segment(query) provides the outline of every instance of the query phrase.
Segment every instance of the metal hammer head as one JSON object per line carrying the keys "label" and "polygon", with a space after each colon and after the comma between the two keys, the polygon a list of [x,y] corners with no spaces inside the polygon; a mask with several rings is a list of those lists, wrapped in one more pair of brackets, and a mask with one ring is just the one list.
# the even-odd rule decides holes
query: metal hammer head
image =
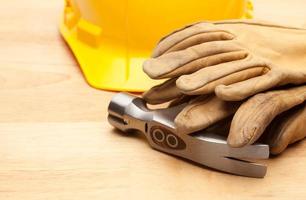
{"label": "metal hammer head", "polygon": [[212,132],[208,129],[189,135],[180,133],[179,135],[176,130],[174,120],[177,114],[183,109],[184,105],[177,106],[165,109],[153,110],[148,109],[144,100],[138,97],[125,93],[120,93],[115,95],[109,105],[108,112],[109,112],[108,119],[113,126],[125,132],[133,130],[137,130],[143,133],[146,137],[149,143],[153,148],[166,153],[185,158],[203,165],[222,171],[238,175],[253,177],[264,177],[268,168],[264,165],[247,161],[257,159],[267,159],[269,156],[269,146],[262,144],[257,144],[251,145],[241,148],[232,148],[227,145],[226,139],[219,134]]}

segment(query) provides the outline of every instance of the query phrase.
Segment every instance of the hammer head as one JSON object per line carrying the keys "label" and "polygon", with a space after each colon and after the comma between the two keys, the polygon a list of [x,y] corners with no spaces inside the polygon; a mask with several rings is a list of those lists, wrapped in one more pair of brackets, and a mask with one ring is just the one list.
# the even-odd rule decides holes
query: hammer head
{"label": "hammer head", "polygon": [[142,132],[146,137],[149,143],[153,148],[166,153],[181,157],[218,170],[238,175],[253,177],[264,177],[266,173],[267,167],[261,164],[247,161],[257,159],[267,159],[269,156],[269,146],[262,144],[257,144],[251,145],[241,148],[232,148],[227,145],[226,138],[215,132],[211,129],[204,130],[190,135],[178,133],[175,126],[174,120],[178,113],[183,109],[185,105],[181,105],[164,109],[151,110],[146,106],[146,102],[141,98],[125,93],[120,93],[115,95],[109,105],[108,112],[109,112],[108,119],[113,126],[125,132],[136,130]]}

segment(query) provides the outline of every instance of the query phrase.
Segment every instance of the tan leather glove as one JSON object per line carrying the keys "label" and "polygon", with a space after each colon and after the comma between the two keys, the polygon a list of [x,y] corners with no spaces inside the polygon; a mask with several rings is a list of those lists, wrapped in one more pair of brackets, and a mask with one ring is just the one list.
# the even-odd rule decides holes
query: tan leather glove
{"label": "tan leather glove", "polygon": [[[213,95],[201,96],[184,96],[175,100],[171,105],[175,105],[187,102],[189,102],[180,114],[176,117],[175,122],[181,134],[188,134],[209,127],[214,124],[218,123],[219,128],[228,133],[228,144],[233,147],[241,147],[256,142],[262,136],[262,142],[269,144],[272,154],[278,154],[285,150],[288,145],[305,138],[306,134],[306,86],[298,86],[291,88],[271,91],[258,94],[247,100],[240,106],[241,102],[228,102],[220,99]],[[235,112],[230,128],[219,122],[233,115]]]}
{"label": "tan leather glove", "polygon": [[301,84],[306,82],[306,30],[301,28],[296,28],[246,20],[244,21],[230,21],[210,23],[200,23],[189,26],[177,31],[162,39],[154,51],[153,57],[144,63],[144,70],[150,77],[155,79],[168,78],[177,78],[176,84],[168,84],[168,91],[176,91],[167,94],[169,99],[177,98],[183,94],[196,95],[212,93],[215,90],[217,96],[224,100],[237,101],[274,87],[284,85],[289,83],[294,84]]}

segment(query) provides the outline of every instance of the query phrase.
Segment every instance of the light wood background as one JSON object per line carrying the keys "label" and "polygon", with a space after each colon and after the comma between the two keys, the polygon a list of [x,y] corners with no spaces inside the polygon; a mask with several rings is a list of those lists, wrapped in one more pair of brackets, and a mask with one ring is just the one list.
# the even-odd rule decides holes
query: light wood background
{"label": "light wood background", "polygon": [[[113,130],[106,121],[107,105],[113,93],[96,90],[88,86],[84,80],[76,62],[58,32],[58,25],[63,6],[63,0],[42,1],[38,0],[10,0],[1,2],[0,11],[0,200],[82,199],[86,200],[127,199],[239,199],[306,199],[306,140],[289,149],[282,155],[268,161],[269,169],[265,179],[256,179],[234,176],[206,169],[167,155],[152,150],[143,138],[121,134]],[[271,0],[255,0],[256,18],[299,25],[306,22],[306,1],[298,0],[283,1]]]}

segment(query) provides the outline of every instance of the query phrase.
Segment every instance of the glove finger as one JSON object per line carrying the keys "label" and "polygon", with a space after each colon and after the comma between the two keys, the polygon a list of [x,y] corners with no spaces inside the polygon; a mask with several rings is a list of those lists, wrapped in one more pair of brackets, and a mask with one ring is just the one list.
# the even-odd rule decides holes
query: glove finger
{"label": "glove finger", "polygon": [[179,77],[179,76],[193,73],[203,68],[227,62],[243,59],[247,56],[247,53],[243,51],[233,51],[235,52],[223,53],[206,57],[198,59],[186,64],[163,76],[164,77],[166,78],[171,77]]}
{"label": "glove finger", "polygon": [[219,29],[214,25],[210,23],[198,23],[196,24],[190,25],[174,32],[168,35],[161,39],[157,46],[154,50],[152,56],[153,57],[157,57],[163,54],[169,49],[175,45],[189,37],[199,34],[219,31]]}
{"label": "glove finger", "polygon": [[[239,81],[244,80],[247,78],[252,77],[259,74],[263,74],[265,71],[262,63],[258,61],[247,58],[245,59],[239,60],[223,63],[205,68],[199,70],[193,73],[188,75],[184,75],[178,78],[176,82],[177,86],[183,93],[191,95],[199,94],[203,94],[203,91],[207,90],[207,85],[210,84],[214,85],[214,82],[222,83],[222,78],[225,84],[232,83],[238,80]],[[254,73],[248,74],[253,67],[258,69],[256,70],[251,70]],[[238,73],[243,76],[240,77],[234,74]],[[233,79],[234,76],[236,80]]]}
{"label": "glove finger", "polygon": [[215,91],[217,96],[222,99],[224,100],[231,101],[235,101],[242,100],[248,97],[258,93],[280,85],[281,80],[282,80],[279,73],[273,73],[273,71],[269,71],[269,72],[261,76],[256,77],[229,85],[220,85],[216,87]]}
{"label": "glove finger", "polygon": [[[176,70],[193,61],[206,57],[218,54],[226,53],[236,51],[241,51],[239,45],[232,41],[216,41],[212,42],[204,43],[199,45],[193,46],[184,50],[169,53],[161,56],[157,58],[151,58],[145,61],[143,65],[143,69],[146,74],[150,77],[154,79],[158,79],[168,77],[167,75],[172,72]],[[191,68],[186,68],[184,69],[188,74],[188,71],[195,71]]]}
{"label": "glove finger", "polygon": [[277,115],[285,111],[290,109],[295,106],[303,103],[306,98],[306,86],[301,86],[285,90],[281,90],[258,94],[243,103],[235,114],[232,122],[228,139],[228,144],[233,147],[241,147],[250,144],[254,143],[262,134],[266,128]]}
{"label": "glove finger", "polygon": [[264,139],[263,139],[265,143],[269,144],[270,148],[270,153],[275,155],[283,152],[287,147],[287,146],[305,138],[306,134],[305,130],[306,128],[306,104],[304,103],[300,105],[295,107],[284,113],[276,119],[269,125],[268,129],[265,133]]}
{"label": "glove finger", "polygon": [[219,99],[214,95],[202,95],[189,102],[189,104],[179,113],[175,119],[175,123],[177,127],[179,133],[187,134],[198,131],[204,129],[217,122],[227,117],[232,115],[236,110],[240,104],[239,102],[226,102]]}
{"label": "glove finger", "polygon": [[202,33],[194,35],[180,42],[179,42],[171,47],[166,51],[165,50],[164,54],[171,52],[182,50],[190,47],[193,46],[208,42],[217,41],[227,40],[231,40],[235,37],[233,35],[227,32],[221,31],[216,32]]}
{"label": "glove finger", "polygon": [[183,96],[183,95],[178,89],[176,86],[175,81],[176,83],[176,79],[170,79],[161,84],[153,87],[149,90],[147,92],[143,93],[143,97],[147,103],[152,104],[159,104],[167,102]]}
{"label": "glove finger", "polygon": [[187,92],[189,94],[209,94],[214,93],[216,87],[220,85],[227,85],[245,80],[255,77],[262,74],[263,72],[263,68],[261,67],[255,67],[257,68],[253,68],[249,69],[234,73],[225,77],[221,78],[217,80],[206,84],[205,87],[203,87],[198,90],[190,92],[191,93]]}

